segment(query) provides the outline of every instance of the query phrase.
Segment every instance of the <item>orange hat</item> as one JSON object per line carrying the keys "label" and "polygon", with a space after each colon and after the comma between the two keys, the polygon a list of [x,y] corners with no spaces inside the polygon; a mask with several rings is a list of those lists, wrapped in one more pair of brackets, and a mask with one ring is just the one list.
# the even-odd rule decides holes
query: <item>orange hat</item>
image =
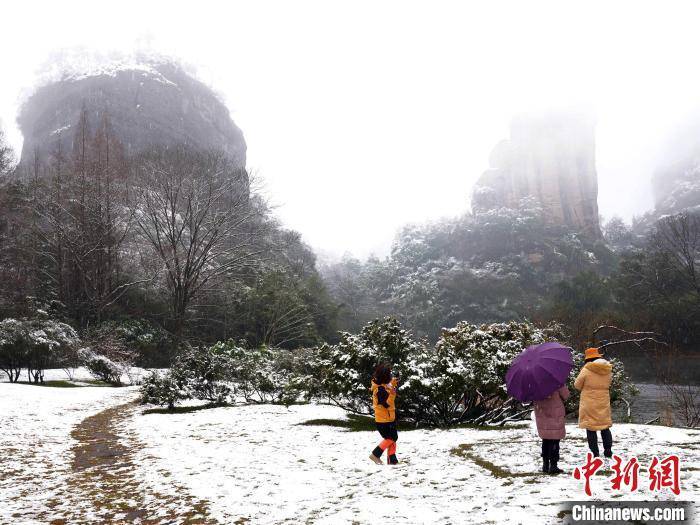
{"label": "orange hat", "polygon": [[604,356],[599,352],[598,348],[592,347],[591,348],[587,348],[585,351],[585,359],[599,358]]}

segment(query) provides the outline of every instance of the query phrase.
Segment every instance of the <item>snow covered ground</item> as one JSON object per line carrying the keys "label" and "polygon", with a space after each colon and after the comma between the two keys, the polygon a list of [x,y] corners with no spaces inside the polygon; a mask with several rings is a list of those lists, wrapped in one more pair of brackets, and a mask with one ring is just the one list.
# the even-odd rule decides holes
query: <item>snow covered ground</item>
{"label": "snow covered ground", "polygon": [[[80,367],[71,370],[72,381],[64,369],[50,369],[45,371],[45,381],[65,381],[74,382],[79,385],[88,382],[95,382],[95,377],[84,367]],[[127,385],[132,383],[137,384],[146,375],[152,370],[162,370],[160,369],[145,369],[136,367],[132,367],[129,372],[122,375],[121,380],[123,384]],[[28,379],[26,372],[23,371],[20,381],[27,381]],[[3,375],[0,379],[0,381],[6,381],[7,377]]]}
{"label": "snow covered ground", "polygon": [[[255,522],[373,523],[385,521],[396,523],[547,523],[557,516],[560,501],[585,499],[582,483],[569,475],[585,457],[585,433],[572,425],[568,427],[569,439],[562,442],[560,466],[570,473],[554,478],[538,474],[540,442],[528,426],[503,430],[456,429],[407,431],[400,433],[398,455],[402,463],[396,467],[376,466],[367,457],[380,438],[376,432],[366,431],[355,432],[336,427],[299,425],[306,421],[320,418],[337,419],[346,417],[340,408],[312,405],[285,407],[268,405],[209,409],[191,413],[141,415],[137,430],[142,441],[148,444],[141,453],[146,483],[157,483],[156,468],[163,465],[196,496],[209,501],[209,515],[226,524],[245,519]],[[634,453],[644,467],[652,454],[679,453],[686,467],[697,466],[700,455],[700,432],[638,425],[618,425],[613,428],[616,440],[615,452],[626,458]],[[632,495],[610,491],[606,477],[597,476],[593,482],[594,495],[604,499],[674,499],[671,493],[650,493],[640,471],[640,490]],[[697,470],[682,472],[682,492],[678,500],[699,500],[700,476]]]}
{"label": "snow covered ground", "polygon": [[90,387],[60,388],[4,383],[0,383],[0,503],[0,523],[47,523],[56,516],[63,515],[65,509],[84,507],[84,498],[70,490],[68,480],[72,477],[73,447],[77,441],[70,436],[73,429],[84,419],[101,411],[108,407],[124,403],[134,397],[134,391],[128,388]]}
{"label": "snow covered ground", "polygon": [[[457,429],[401,431],[398,450],[400,466],[375,466],[367,457],[380,438],[375,431],[352,431],[340,425],[347,416],[337,408],[317,405],[224,407],[173,413],[155,413],[129,402],[136,398],[136,389],[95,387],[58,388],[0,383],[0,514],[0,523],[320,523],[546,523],[557,522],[558,502],[584,499],[583,484],[570,476],[573,467],[583,461],[586,450],[583,431],[569,425],[560,464],[568,473],[555,478],[539,474],[539,442],[528,425],[500,430]],[[700,432],[638,425],[614,425],[615,452],[627,458],[635,454],[642,466],[638,493],[611,491],[607,476],[595,476],[592,482],[594,498],[699,500],[700,492]],[[663,456],[676,452],[682,459],[681,496],[649,491],[645,469],[652,454]],[[320,424],[303,424],[321,419]]]}

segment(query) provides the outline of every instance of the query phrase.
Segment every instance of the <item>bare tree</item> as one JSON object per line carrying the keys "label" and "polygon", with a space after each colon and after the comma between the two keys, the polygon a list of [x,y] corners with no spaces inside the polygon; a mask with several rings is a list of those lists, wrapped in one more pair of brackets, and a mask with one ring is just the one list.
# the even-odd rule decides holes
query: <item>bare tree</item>
{"label": "bare tree", "polygon": [[596,328],[593,333],[594,340],[599,339],[604,332],[613,333],[597,344],[599,350],[604,351],[609,348],[621,345],[631,345],[641,349],[646,344],[668,347],[668,343],[662,340],[661,336],[653,332],[628,331],[612,325],[603,325]]}
{"label": "bare tree", "polygon": [[57,293],[58,298],[66,304],[81,325],[93,318],[100,320],[104,311],[120,299],[129,288],[149,279],[131,279],[123,264],[126,240],[130,233],[132,218],[126,203],[128,166],[119,143],[112,134],[108,117],[104,115],[94,134],[89,131],[87,111],[84,109],[76,129],[72,156],[65,155],[59,142],[44,180],[35,182],[44,189],[36,199],[35,212],[38,216],[35,229],[37,239],[36,248],[43,263],[42,271]]}
{"label": "bare tree", "polygon": [[201,152],[183,146],[153,150],[137,159],[135,167],[135,188],[132,208],[138,231],[161,265],[177,337],[181,339],[189,307],[194,299],[217,279],[234,275],[245,268],[266,249],[259,242],[264,227],[258,216],[260,211],[249,202],[250,182],[245,170],[232,166],[229,160],[221,153]]}
{"label": "bare tree", "polygon": [[698,265],[700,265],[700,216],[684,212],[679,214],[666,217],[659,220],[652,236],[653,245],[663,254],[667,269],[671,277],[683,283],[687,289],[696,295],[700,295],[700,282],[698,272]]}
{"label": "bare tree", "polygon": [[678,417],[687,428],[697,428],[700,424],[700,388],[692,385],[679,385],[666,382],[665,387],[669,399],[669,403],[674,415]]}
{"label": "bare tree", "polygon": [[9,172],[13,164],[14,158],[13,152],[11,147],[7,144],[5,135],[3,130],[0,128],[0,177],[8,172]]}

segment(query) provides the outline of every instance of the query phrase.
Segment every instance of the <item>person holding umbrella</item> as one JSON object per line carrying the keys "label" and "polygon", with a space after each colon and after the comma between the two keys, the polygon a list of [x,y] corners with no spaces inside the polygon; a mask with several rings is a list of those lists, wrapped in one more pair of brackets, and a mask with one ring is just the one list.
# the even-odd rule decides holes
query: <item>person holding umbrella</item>
{"label": "person holding umbrella", "polygon": [[563,472],[558,466],[560,440],[565,437],[565,409],[564,402],[571,396],[567,386],[562,385],[553,393],[543,400],[534,400],[534,412],[538,434],[542,441],[542,453],[543,463],[542,472],[555,475]]}
{"label": "person holding umbrella", "polygon": [[565,437],[565,411],[564,402],[569,396],[569,392],[565,385],[573,366],[570,348],[555,342],[551,342],[529,347],[515,358],[506,375],[506,382],[509,395],[522,402],[534,402],[534,410],[538,433],[542,441],[543,473],[556,475],[563,472],[558,468],[559,454],[559,441]]}
{"label": "person holding umbrella", "polygon": [[579,408],[579,427],[586,429],[589,448],[595,457],[600,455],[596,431],[600,431],[604,450],[604,455],[607,459],[612,457],[612,448],[613,440],[611,431],[612,421],[609,389],[612,381],[612,364],[604,359],[598,348],[587,348],[585,352],[585,363],[574,383],[574,387],[581,392]]}

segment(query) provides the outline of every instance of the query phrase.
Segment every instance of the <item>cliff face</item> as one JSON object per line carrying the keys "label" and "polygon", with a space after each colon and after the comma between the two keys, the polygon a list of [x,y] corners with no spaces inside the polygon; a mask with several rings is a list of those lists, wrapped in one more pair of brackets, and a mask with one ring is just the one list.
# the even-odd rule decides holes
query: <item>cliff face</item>
{"label": "cliff face", "polygon": [[512,120],[509,140],[504,140],[495,147],[490,158],[490,168],[480,178],[475,185],[472,198],[472,210],[477,214],[499,207],[516,208],[521,199],[532,198],[541,206],[546,216],[552,223],[564,225],[593,237],[601,237],[597,200],[598,189],[595,162],[594,122],[590,119],[574,114],[551,114],[544,116],[523,116]]}
{"label": "cliff face", "polygon": [[689,121],[678,127],[669,139],[660,161],[655,168],[652,180],[652,189],[655,202],[654,216],[676,213],[686,209],[700,209],[700,115],[694,115]]}
{"label": "cliff face", "polygon": [[39,88],[25,103],[17,120],[25,138],[19,166],[31,166],[37,158],[44,163],[61,147],[62,152],[71,152],[76,127],[85,108],[89,127],[94,131],[107,116],[113,134],[122,144],[127,155],[135,154],[155,145],[187,144],[200,149],[224,151],[236,166],[244,167],[246,160],[246,144],[241,131],[233,122],[227,108],[208,87],[190,76],[178,66],[171,63],[153,65],[105,68],[85,75],[75,75]]}

